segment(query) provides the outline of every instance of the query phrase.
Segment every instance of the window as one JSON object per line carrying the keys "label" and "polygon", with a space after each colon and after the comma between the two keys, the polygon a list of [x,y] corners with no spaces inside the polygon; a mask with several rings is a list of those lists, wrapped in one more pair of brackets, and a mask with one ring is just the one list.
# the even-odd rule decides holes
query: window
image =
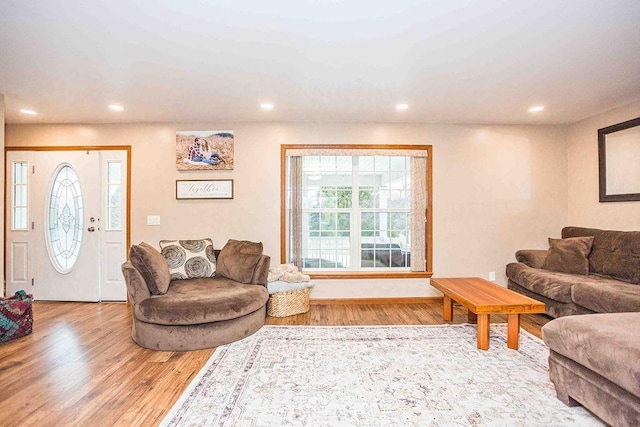
{"label": "window", "polygon": [[83,225],[83,206],[82,195],[77,174],[69,164],[62,164],[58,168],[52,180],[46,206],[48,228],[46,235],[47,246],[52,263],[58,272],[65,274],[70,272],[78,257],[82,239]]}
{"label": "window", "polygon": [[28,207],[28,163],[25,161],[20,161],[18,162],[13,162],[12,175],[12,205],[11,209],[12,215],[12,230],[27,230],[28,228],[27,222],[28,214],[27,205]]}
{"label": "window", "polygon": [[430,231],[429,187],[429,146],[282,146],[283,190],[282,258],[284,263],[293,263],[306,272],[316,276],[342,274],[346,276],[404,274],[411,276],[418,274],[427,275],[430,270],[429,241]]}
{"label": "window", "polygon": [[107,161],[107,168],[108,172],[107,177],[107,230],[122,230],[122,181],[121,179],[122,166],[120,161]]}

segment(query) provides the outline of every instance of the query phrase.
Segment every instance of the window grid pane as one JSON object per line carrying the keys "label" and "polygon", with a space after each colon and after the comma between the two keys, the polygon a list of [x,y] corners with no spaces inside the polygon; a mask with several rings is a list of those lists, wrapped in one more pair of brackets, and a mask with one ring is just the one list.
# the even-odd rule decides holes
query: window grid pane
{"label": "window grid pane", "polygon": [[27,230],[27,209],[23,207],[14,207],[13,212],[13,230]]}
{"label": "window grid pane", "polygon": [[361,217],[361,268],[381,268],[410,267],[410,212],[362,212]]}
{"label": "window grid pane", "polygon": [[303,177],[302,200],[303,215],[302,224],[302,252],[303,268],[314,269],[341,269],[350,267],[350,241],[352,194],[351,185],[352,179],[351,175],[352,161],[350,156],[304,156],[302,160],[302,173]]}
{"label": "window grid pane", "polygon": [[[302,156],[302,250],[303,268],[308,269],[407,269],[410,265],[410,158],[393,156]],[[353,214],[358,219],[358,223],[352,222]]]}
{"label": "window grid pane", "polygon": [[28,162],[13,162],[13,181],[12,185],[13,189],[12,194],[12,220],[11,222],[13,230],[27,230],[28,216],[28,182],[27,180]]}
{"label": "window grid pane", "polygon": [[107,230],[121,230],[122,226],[122,205],[121,162],[117,161],[108,161],[107,166]]}

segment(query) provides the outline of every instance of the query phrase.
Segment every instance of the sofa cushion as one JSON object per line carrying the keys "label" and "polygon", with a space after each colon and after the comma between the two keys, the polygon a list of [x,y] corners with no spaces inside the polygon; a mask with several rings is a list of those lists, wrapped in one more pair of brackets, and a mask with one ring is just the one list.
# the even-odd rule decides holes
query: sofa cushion
{"label": "sofa cushion", "polygon": [[572,287],[572,298],[577,304],[595,312],[600,313],[633,312],[640,312],[640,285],[629,284],[611,279],[600,278],[596,283],[592,281],[577,283]]}
{"label": "sofa cushion", "polygon": [[263,253],[263,244],[260,242],[257,243],[248,241],[229,240],[221,250],[218,259],[218,273],[222,276],[236,281],[242,283],[250,283],[257,265]]}
{"label": "sofa cushion", "polygon": [[138,245],[132,245],[129,251],[129,258],[131,263],[140,273],[147,285],[149,292],[154,295],[166,293],[171,280],[170,275],[169,268],[163,256],[155,248],[143,242]]}
{"label": "sofa cushion", "polygon": [[216,272],[216,260],[212,240],[207,238],[199,240],[160,240],[160,246],[162,251],[162,255],[167,261],[171,274],[171,280],[187,279],[207,277],[213,277]]}
{"label": "sofa cushion", "polygon": [[593,313],[592,311],[580,306],[573,302],[566,303],[551,299],[522,287],[510,279],[508,281],[508,288],[519,293],[539,301],[545,304],[545,314],[553,318],[571,315]]}
{"label": "sofa cushion", "polygon": [[550,247],[546,258],[542,266],[542,268],[547,270],[564,273],[586,275],[589,273],[589,265],[588,256],[590,252],[593,241],[593,236],[588,236],[584,237],[580,237],[561,239],[548,238]]}
{"label": "sofa cushion", "polygon": [[545,342],[552,350],[578,363],[595,372],[636,396],[640,396],[640,341],[637,336],[640,329],[640,313],[608,313],[561,317],[553,320],[542,327],[542,335]]}
{"label": "sofa cushion", "polygon": [[571,286],[584,278],[585,276],[572,275],[564,273],[559,273],[541,269],[534,269],[522,263],[511,263],[507,265],[506,272],[507,277],[524,288],[553,300],[565,303],[571,303]]}
{"label": "sofa cushion", "polygon": [[225,278],[217,277],[213,278],[202,278],[172,281],[167,294],[152,297],[142,301],[134,307],[134,314],[136,318],[144,322],[165,325],[194,325],[234,319],[256,311],[266,304],[269,296],[266,287],[258,285],[243,285]]}
{"label": "sofa cushion", "polygon": [[631,283],[640,283],[640,231],[615,231],[576,227],[565,227],[562,231],[562,237],[594,236],[594,240],[589,258],[589,264],[590,272],[607,276]]}

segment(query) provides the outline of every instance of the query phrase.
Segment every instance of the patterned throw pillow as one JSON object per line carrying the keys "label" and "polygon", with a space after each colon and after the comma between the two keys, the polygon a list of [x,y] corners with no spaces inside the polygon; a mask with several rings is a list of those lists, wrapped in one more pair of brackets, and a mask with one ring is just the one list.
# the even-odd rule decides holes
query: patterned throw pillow
{"label": "patterned throw pillow", "polygon": [[172,280],[186,279],[208,277],[214,277],[216,270],[216,262],[213,244],[211,239],[203,239],[201,240],[164,240],[160,241],[161,252],[168,264]]}

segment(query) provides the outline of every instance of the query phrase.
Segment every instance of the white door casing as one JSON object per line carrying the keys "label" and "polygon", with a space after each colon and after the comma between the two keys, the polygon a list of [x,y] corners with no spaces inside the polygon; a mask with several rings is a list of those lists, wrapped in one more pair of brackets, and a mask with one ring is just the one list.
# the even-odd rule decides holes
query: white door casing
{"label": "white door casing", "polygon": [[[7,174],[6,250],[7,256],[6,292],[9,296],[19,289],[24,289],[39,300],[91,301],[110,300],[126,300],[126,290],[119,267],[126,258],[126,188],[127,152],[118,150],[94,150],[72,151],[62,150],[58,151],[7,151]],[[82,208],[81,219],[66,211],[70,219],[66,229],[76,221],[82,221],[79,250],[74,264],[67,270],[66,265],[54,266],[51,249],[61,252],[59,245],[49,243],[47,237],[48,208],[54,175],[66,165],[77,173]],[[26,229],[13,230],[12,211],[12,170],[14,162],[27,160],[28,166],[28,219]],[[108,175],[110,162],[119,165],[119,186],[120,214],[115,224],[105,224],[109,204],[107,195],[110,188]]]}

